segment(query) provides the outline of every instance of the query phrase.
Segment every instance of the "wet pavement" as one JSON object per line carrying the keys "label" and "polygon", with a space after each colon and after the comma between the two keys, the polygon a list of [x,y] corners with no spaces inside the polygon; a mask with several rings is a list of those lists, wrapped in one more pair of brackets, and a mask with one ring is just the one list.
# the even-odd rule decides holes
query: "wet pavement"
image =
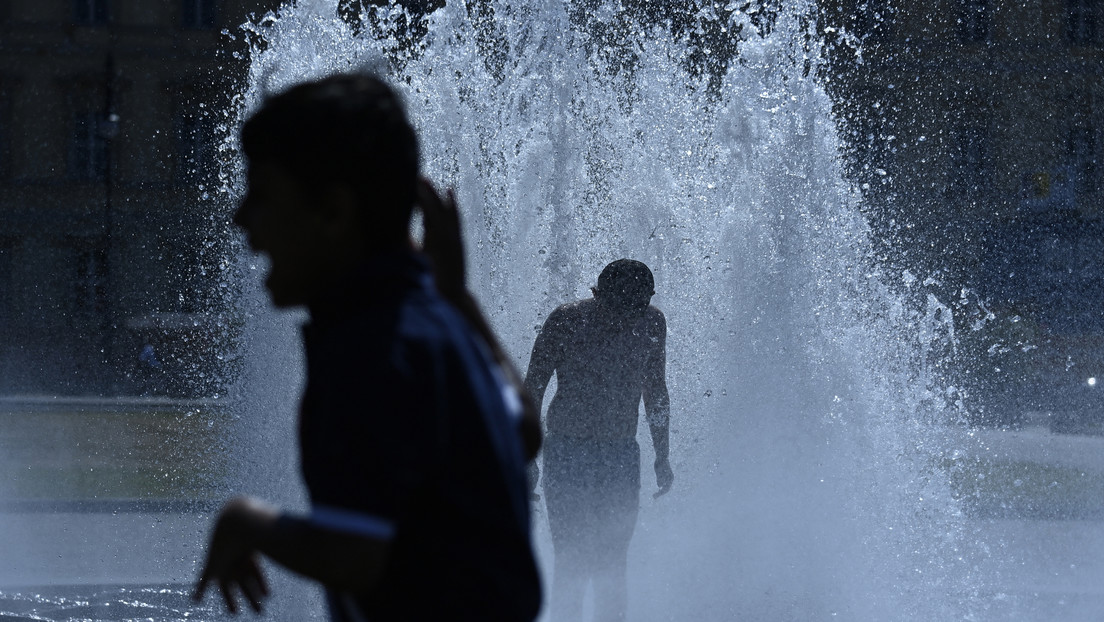
{"label": "wet pavement", "polygon": [[1104,436],[1053,434],[1045,425],[1035,425],[1016,430],[1005,430],[983,429],[955,432],[974,441],[963,445],[965,449],[975,455],[992,460],[1018,461],[1081,469],[1093,472],[1104,473]]}
{"label": "wet pavement", "polygon": [[1024,463],[1047,466],[1048,474],[1065,473],[1078,478],[1088,490],[1082,499],[1072,502],[1066,495],[1049,501],[1045,498],[1031,507],[1015,507],[1014,488],[1009,490],[1007,506],[1012,509],[1011,513],[1044,515],[1048,518],[1027,516],[996,518],[975,517],[972,525],[988,545],[988,555],[978,560],[978,575],[995,578],[983,598],[988,606],[979,619],[992,621],[1011,620],[1030,622],[1084,622],[1104,620],[1104,491],[1099,490],[1104,472],[1104,436],[1053,434],[1045,425],[1033,425],[1020,430],[978,430],[970,433],[972,456],[994,465]]}
{"label": "wet pavement", "polygon": [[[0,507],[0,620],[148,619],[152,620],[219,619],[214,609],[190,605],[186,597],[203,554],[213,506],[174,500],[44,499],[5,500]],[[1104,620],[1104,520],[1074,516],[1060,520],[972,515],[968,523],[982,536],[990,550],[976,562],[976,576],[989,578],[976,597],[985,605],[977,620],[1073,621]],[[1104,437],[1052,435],[1046,427],[1036,426],[1014,431],[949,431],[963,455],[990,464],[1028,463],[1093,475],[1104,474]]]}
{"label": "wet pavement", "polygon": [[211,519],[209,514],[168,512],[149,513],[131,512],[11,512],[0,514],[0,580],[0,588],[62,584],[162,584],[191,582],[197,574],[196,566],[201,557]]}

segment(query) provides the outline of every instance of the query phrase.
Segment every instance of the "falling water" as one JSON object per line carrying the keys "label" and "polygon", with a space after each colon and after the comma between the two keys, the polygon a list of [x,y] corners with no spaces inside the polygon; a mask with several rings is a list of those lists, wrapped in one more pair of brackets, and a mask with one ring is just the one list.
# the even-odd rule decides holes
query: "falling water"
{"label": "falling water", "polygon": [[[629,561],[629,620],[912,620],[1099,619],[1104,534],[1085,509],[1064,514],[1062,523],[1037,520],[995,526],[964,515],[950,485],[978,444],[962,424],[964,392],[953,383],[956,337],[947,302],[933,296],[924,276],[893,272],[876,259],[860,196],[845,176],[842,143],[832,111],[816,6],[807,0],[774,12],[754,2],[719,7],[704,1],[679,27],[630,12],[613,0],[452,1],[426,18],[424,31],[403,29],[413,18],[395,4],[340,18],[337,0],[303,0],[227,34],[247,37],[253,47],[247,88],[236,97],[221,153],[236,154],[236,127],[264,96],[300,80],[342,70],[370,68],[383,74],[403,92],[422,140],[425,173],[439,185],[455,188],[464,217],[472,288],[523,370],[538,327],[556,305],[587,295],[603,265],[622,256],[643,260],[656,272],[655,304],[667,314],[675,489],[653,500],[650,440],[642,427],[643,500]],[[10,536],[9,558],[63,557],[64,573],[9,578],[8,584],[56,586],[0,593],[0,618],[16,620],[221,620],[216,598],[193,607],[186,586],[208,516],[168,513],[89,521],[85,515],[3,515],[0,530]],[[247,320],[234,433],[225,443],[236,471],[226,490],[254,494],[292,508],[302,508],[293,444],[295,407],[302,381],[298,315],[271,311],[259,286],[264,260],[241,253],[231,301]],[[322,607],[303,582],[278,574],[269,616],[274,619],[322,620]],[[1073,506],[1098,483],[1072,455],[1070,477],[1050,500]],[[543,506],[534,505],[535,539],[549,586],[552,553]],[[242,188],[241,162],[230,158],[224,171],[220,205],[232,206]],[[125,541],[134,559],[111,559],[117,548],[98,550],[84,558],[67,548],[81,536],[89,543]],[[726,35],[735,50],[731,62],[703,62],[733,49],[707,49],[696,28]],[[60,525],[47,541],[18,537],[29,522]],[[1099,454],[1099,443],[1060,437],[1054,447]],[[172,552],[173,573],[151,568],[158,547]],[[141,585],[147,576],[173,576],[172,585]],[[1062,478],[1043,468],[1048,490]],[[981,464],[977,480],[994,474]]]}
{"label": "falling water", "polygon": [[[401,27],[409,17],[398,6],[374,8],[357,19],[341,21],[334,1],[305,0],[249,27],[256,43],[249,89],[240,102],[246,113],[265,95],[301,79],[366,66],[385,74],[403,92],[423,142],[425,173],[439,185],[455,188],[465,220],[472,286],[522,368],[537,328],[555,305],[586,295],[602,265],[619,257],[636,257],[652,267],[657,279],[655,302],[669,317],[668,361],[676,490],[660,500],[645,499],[630,556],[630,619],[949,619],[970,617],[983,585],[964,560],[976,554],[940,465],[954,446],[940,431],[960,415],[960,394],[942,374],[954,337],[949,310],[908,278],[886,274],[872,256],[869,231],[840,160],[841,143],[824,88],[814,6],[790,6],[767,22],[754,16],[755,5],[729,13],[725,27],[739,43],[728,72],[715,78],[695,68],[687,41],[654,24],[633,20],[622,39],[599,41],[562,0],[494,1],[475,7],[453,2],[429,16],[427,34],[412,45]],[[592,9],[589,25],[616,19],[618,8],[607,3]],[[538,506],[538,540],[546,568],[552,553]],[[281,373],[296,378],[296,364],[283,364]],[[295,347],[293,339],[278,339],[276,350]],[[704,9],[698,19],[721,19]]]}

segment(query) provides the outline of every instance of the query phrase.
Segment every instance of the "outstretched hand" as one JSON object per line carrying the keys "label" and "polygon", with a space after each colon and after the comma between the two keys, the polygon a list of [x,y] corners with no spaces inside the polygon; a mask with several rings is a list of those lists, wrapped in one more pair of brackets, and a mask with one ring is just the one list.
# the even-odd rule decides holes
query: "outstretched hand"
{"label": "outstretched hand", "polygon": [[238,613],[237,593],[241,594],[255,612],[262,612],[262,602],[270,593],[261,569],[255,541],[258,532],[264,523],[274,520],[276,515],[272,509],[251,499],[237,498],[227,503],[220,513],[213,530],[206,560],[193,594],[194,601],[201,601],[210,583],[216,583],[230,614]]}
{"label": "outstretched hand", "polygon": [[656,479],[659,490],[653,496],[653,498],[658,498],[669,492],[673,484],[674,479],[674,475],[668,459],[665,458],[661,459],[656,459],[655,466]]}

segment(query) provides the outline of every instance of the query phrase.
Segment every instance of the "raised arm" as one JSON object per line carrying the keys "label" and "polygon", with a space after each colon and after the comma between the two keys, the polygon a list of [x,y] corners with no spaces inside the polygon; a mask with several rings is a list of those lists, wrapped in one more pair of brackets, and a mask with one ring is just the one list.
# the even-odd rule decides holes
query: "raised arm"
{"label": "raised arm", "polygon": [[542,439],[540,421],[540,398],[535,399],[525,391],[519,372],[503,348],[466,284],[466,266],[459,214],[453,194],[450,190],[444,198],[440,197],[429,181],[423,179],[419,186],[419,206],[422,212],[424,228],[423,251],[432,262],[437,287],[442,296],[458,310],[486,342],[496,362],[520,396],[522,404],[522,417],[519,429],[527,461],[532,460],[538,453]]}
{"label": "raised arm", "polygon": [[669,460],[669,434],[670,402],[665,372],[666,362],[666,322],[662,313],[653,308],[657,316],[653,329],[653,346],[648,358],[645,371],[643,394],[646,419],[648,423],[655,452],[655,471],[658,490],[655,496],[661,496],[670,490],[674,477]]}

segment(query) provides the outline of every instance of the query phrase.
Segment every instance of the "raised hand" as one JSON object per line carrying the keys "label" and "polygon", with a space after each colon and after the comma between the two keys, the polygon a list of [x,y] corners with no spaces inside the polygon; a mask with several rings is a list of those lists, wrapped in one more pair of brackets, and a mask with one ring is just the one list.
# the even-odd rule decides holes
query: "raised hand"
{"label": "raised hand", "polygon": [[466,287],[466,263],[459,214],[454,194],[451,189],[446,192],[444,198],[440,196],[428,180],[421,179],[418,189],[418,203],[423,215],[424,236],[422,250],[432,263],[438,289],[447,300],[454,303],[467,294]]}
{"label": "raised hand", "polygon": [[525,388],[520,375],[507,355],[466,285],[466,264],[460,218],[454,194],[450,189],[442,198],[428,180],[421,179],[418,189],[418,203],[423,215],[424,234],[422,251],[429,259],[432,265],[437,288],[443,298],[455,306],[487,343],[494,358],[518,393],[523,405],[521,432],[527,460],[532,460],[540,448],[542,437],[539,408]]}

